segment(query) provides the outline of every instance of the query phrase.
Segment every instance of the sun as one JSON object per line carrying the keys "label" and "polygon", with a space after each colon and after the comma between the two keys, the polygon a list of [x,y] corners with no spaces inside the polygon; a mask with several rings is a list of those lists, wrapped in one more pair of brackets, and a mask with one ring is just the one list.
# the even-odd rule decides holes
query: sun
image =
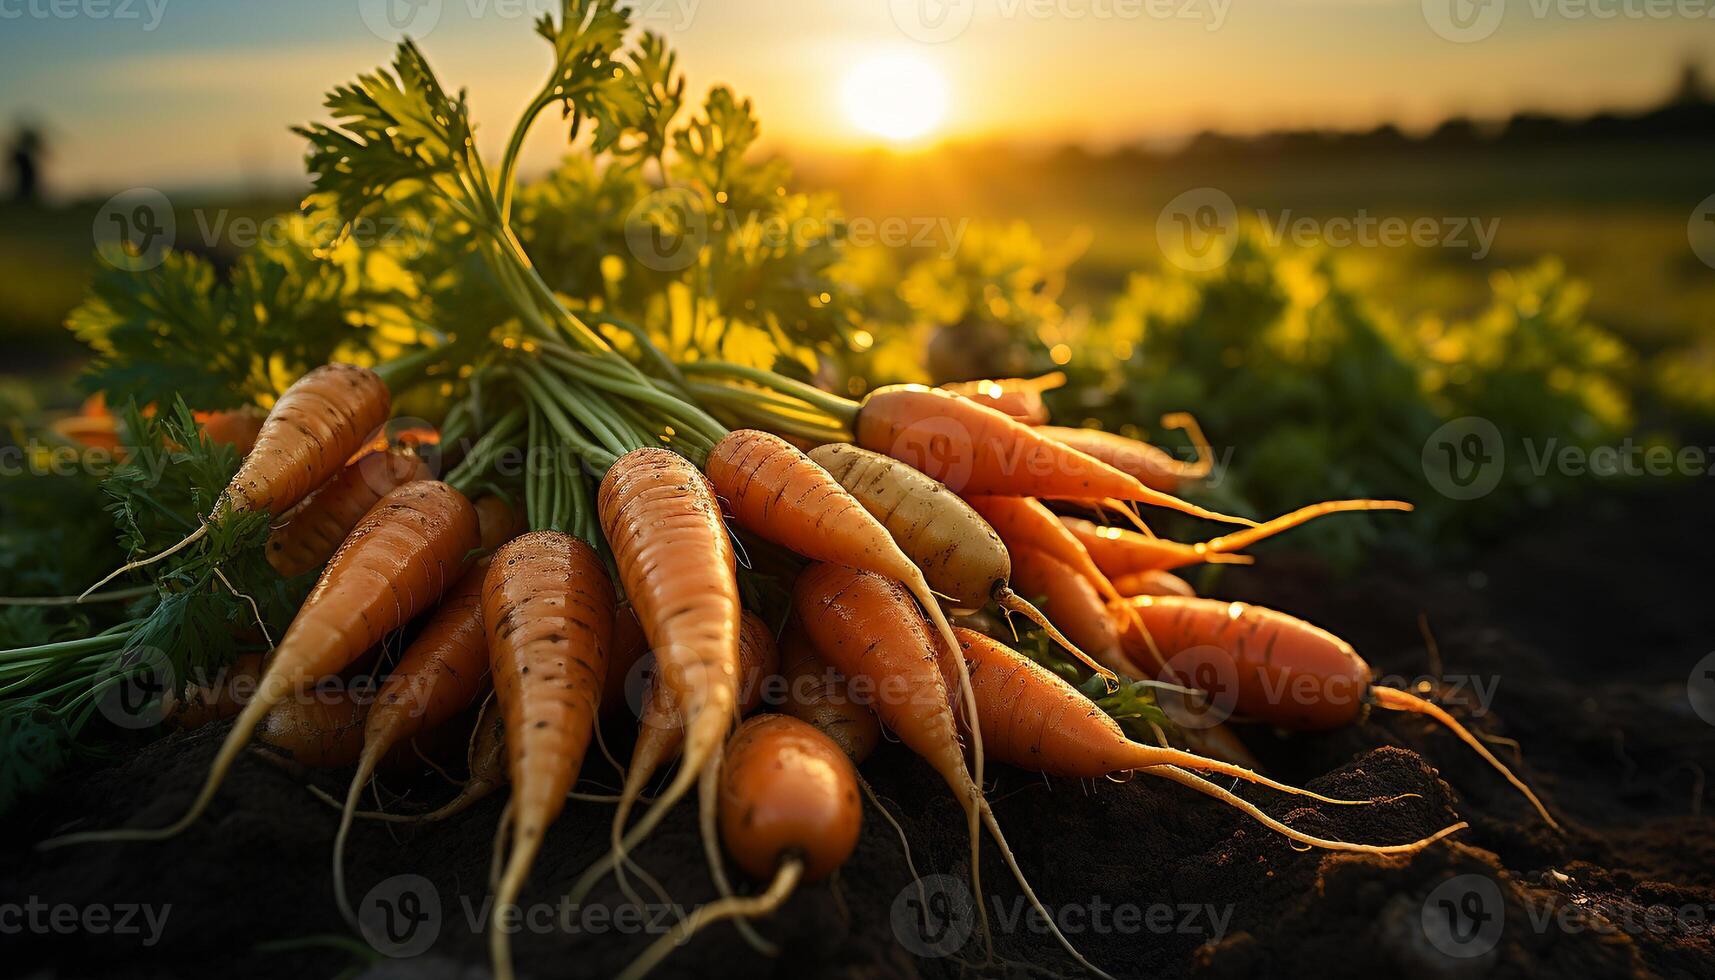
{"label": "sun", "polygon": [[947,109],[948,93],[946,81],[937,68],[921,57],[903,52],[874,56],[853,66],[846,75],[842,87],[843,106],[850,123],[863,132],[897,143],[907,143],[929,135],[941,122]]}

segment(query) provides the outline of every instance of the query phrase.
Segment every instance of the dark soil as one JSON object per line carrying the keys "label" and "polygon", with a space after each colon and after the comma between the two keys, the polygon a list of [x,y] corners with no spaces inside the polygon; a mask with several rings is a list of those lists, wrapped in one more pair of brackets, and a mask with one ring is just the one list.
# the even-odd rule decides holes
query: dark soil
{"label": "dark soil", "polygon": [[[1493,701],[1472,725],[1520,743],[1523,774],[1567,826],[1563,837],[1546,828],[1524,800],[1455,739],[1420,719],[1379,711],[1354,728],[1309,737],[1245,729],[1245,739],[1276,775],[1339,797],[1411,796],[1366,809],[1310,805],[1257,790],[1242,793],[1306,832],[1373,842],[1407,842],[1462,818],[1471,828],[1412,857],[1388,858],[1300,851],[1245,817],[1177,786],[1148,778],[1080,785],[993,766],[990,789],[1000,821],[1038,892],[1091,961],[1122,977],[1189,975],[1215,977],[1715,976],[1715,821],[1703,815],[1705,764],[1715,760],[1715,728],[1696,715],[1687,696],[1687,675],[1715,645],[1715,610],[1702,545],[1715,537],[1715,508],[1702,490],[1656,499],[1610,500],[1540,521],[1467,568],[1428,572],[1382,558],[1358,577],[1334,578],[1310,560],[1279,555],[1225,576],[1219,594],[1287,609],[1348,637],[1380,673],[1410,682],[1440,674],[1445,699],[1469,715],[1476,678]],[[37,855],[27,845],[62,830],[169,823],[189,801],[222,733],[205,731],[161,739],[114,767],[71,773],[5,827],[0,902],[116,908],[124,903],[172,904],[160,939],[25,927],[4,939],[10,976],[320,977],[363,966],[334,908],[327,863],[335,816],[289,776],[253,760],[241,765],[199,826],[169,843],[89,846]],[[914,918],[915,890],[896,834],[870,811],[858,852],[835,880],[803,889],[761,929],[785,948],[773,962],[754,954],[730,926],[717,926],[665,961],[658,977],[939,977],[1080,972],[1017,911],[1018,892],[990,845],[981,870],[1000,964],[974,969],[983,947],[975,935],[951,957],[918,957],[899,941],[935,940]],[[427,875],[441,908],[437,939],[425,957],[373,960],[372,976],[486,976],[480,918],[500,801],[491,799],[448,825],[357,829],[349,875],[356,896],[395,874]],[[865,771],[906,828],[918,869],[930,878],[930,909],[943,909],[966,875],[963,822],[945,786],[899,745],[885,745]],[[650,939],[629,921],[520,933],[513,943],[524,976],[611,976]],[[573,802],[552,832],[524,901],[549,904],[607,845],[608,806]],[[689,807],[682,807],[640,855],[678,903],[711,898]],[[1442,658],[1437,669],[1418,630],[1420,613],[1434,626]],[[591,759],[584,788],[617,782],[606,762]],[[608,909],[624,903],[611,878],[592,900]],[[320,773],[314,781],[335,790],[341,774]],[[445,797],[445,788],[419,787],[419,799]]]}

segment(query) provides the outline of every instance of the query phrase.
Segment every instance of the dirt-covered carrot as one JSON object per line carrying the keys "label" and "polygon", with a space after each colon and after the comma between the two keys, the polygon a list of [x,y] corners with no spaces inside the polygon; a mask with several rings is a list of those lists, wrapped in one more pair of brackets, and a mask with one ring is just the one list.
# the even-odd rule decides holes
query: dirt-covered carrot
{"label": "dirt-covered carrot", "polygon": [[1012,552],[1015,586],[1025,594],[1041,600],[1048,616],[1079,648],[1089,653],[1110,670],[1134,678],[1146,675],[1128,656],[1106,601],[1091,582],[1070,566],[1044,551],[1023,547]]}
{"label": "dirt-covered carrot", "polygon": [[1060,633],[1041,612],[1011,588],[1012,565],[1006,546],[988,523],[947,487],[913,467],[891,457],[846,444],[829,444],[813,450],[809,456],[831,474],[885,527],[911,561],[921,569],[931,589],[962,609],[978,609],[993,601],[1006,610],[1025,616],[1093,670],[1107,670]]}
{"label": "dirt-covered carrot", "polygon": [[[336,474],[388,416],[392,397],[379,375],[367,369],[343,364],[328,364],[309,371],[283,393],[267,416],[252,448],[212,509],[210,517],[229,512],[266,512],[278,517]],[[206,522],[180,542],[155,555],[127,563],[89,588],[85,596],[122,574],[162,559],[194,543],[208,532]]]}
{"label": "dirt-covered carrot", "polygon": [[1160,570],[1147,570],[1123,574],[1112,579],[1113,586],[1121,596],[1128,597],[1143,595],[1174,595],[1192,597],[1196,595],[1195,589],[1183,579],[1169,572]]}
{"label": "dirt-covered carrot", "polygon": [[[981,633],[960,629],[959,633],[977,691],[984,720],[1005,731],[1004,745],[997,742],[996,757],[1023,768],[1056,776],[1086,778],[1136,771],[1165,776],[1207,793],[1202,780],[1185,770],[1213,772],[1339,806],[1369,802],[1339,800],[1276,783],[1247,770],[1173,749],[1142,745],[1127,739],[1118,724],[1072,687],[1045,668]],[[1239,807],[1265,825],[1301,843],[1330,849],[1385,854],[1414,851],[1461,826],[1452,827],[1428,839],[1408,844],[1383,846],[1328,840],[1299,832],[1247,805]],[[1224,795],[1209,793],[1231,803]]]}
{"label": "dirt-covered carrot", "polygon": [[350,532],[382,496],[404,483],[430,478],[429,466],[416,454],[398,449],[364,455],[315,491],[285,516],[285,520],[270,533],[266,547],[267,560],[282,577],[293,577],[307,573],[325,564]]}
{"label": "dirt-covered carrot", "polygon": [[[1190,651],[1178,664],[1179,681],[1231,698],[1232,710],[1238,715],[1292,729],[1318,732],[1356,722],[1368,705],[1427,715],[1445,725],[1524,795],[1551,826],[1559,826],[1533,792],[1460,723],[1439,706],[1404,691],[1371,685],[1371,670],[1350,645],[1332,633],[1284,613],[1244,603],[1175,596],[1142,596],[1127,600],[1167,656]],[[1231,684],[1231,694],[1211,688]]]}
{"label": "dirt-covered carrot", "polygon": [[1039,425],[1039,430],[1055,440],[1098,459],[1134,477],[1147,486],[1165,493],[1179,493],[1185,483],[1206,477],[1213,468],[1213,452],[1192,415],[1180,413],[1162,419],[1164,426],[1186,428],[1199,455],[1194,462],[1183,462],[1156,446],[1097,429]]}
{"label": "dirt-covered carrot", "polygon": [[986,825],[1025,896],[1046,919],[1055,937],[1081,966],[1100,976],[1108,976],[1085,960],[1053,924],[1018,865],[966,764],[944,672],[951,673],[936,655],[936,643],[908,593],[894,580],[847,567],[826,563],[811,566],[796,580],[792,607],[823,658],[847,677],[866,684],[871,706],[890,731],[932,766],[954,792],[967,816],[973,894],[982,895],[978,854],[980,827]]}
{"label": "dirt-covered carrot", "polygon": [[872,709],[854,699],[847,679],[824,661],[794,615],[788,622],[779,642],[784,699],[780,706],[781,711],[812,726],[836,743],[856,765],[861,765],[875,750],[882,738],[879,721]]}
{"label": "dirt-covered carrot", "polygon": [[1249,562],[1248,558],[1234,554],[1260,541],[1327,514],[1378,510],[1411,511],[1413,506],[1406,502],[1378,500],[1338,500],[1310,505],[1248,529],[1197,543],[1187,544],[1116,527],[1107,527],[1078,517],[1062,516],[1059,521],[1083,544],[1098,567],[1109,576],[1154,570],[1167,571],[1205,562],[1234,561]]}
{"label": "dirt-covered carrot", "polygon": [[860,446],[901,459],[937,479],[961,495],[1009,495],[1046,498],[1097,499],[1111,498],[1148,504],[1224,522],[1248,524],[1252,522],[1215,513],[1150,488],[1130,476],[1086,454],[1066,446],[997,411],[950,392],[913,385],[880,388],[865,399],[853,426]]}
{"label": "dirt-covered carrot", "polygon": [[863,814],[855,769],[840,747],[810,725],[787,715],[767,714],[742,723],[726,746],[719,779],[718,822],[726,850],[745,873],[769,886],[756,897],[726,897],[706,905],[652,945],[620,976],[629,980],[640,978],[704,926],[727,919],[765,916],[778,908],[798,885],[824,879],[849,859],[859,838]]}
{"label": "dirt-covered carrot", "polygon": [[1063,372],[1053,372],[1036,378],[1011,378],[950,383],[941,385],[942,389],[967,397],[978,403],[1007,415],[1022,423],[1039,426],[1048,423],[1050,415],[1042,396],[1043,392],[1063,386],[1067,379]]}
{"label": "dirt-covered carrot", "polygon": [[666,449],[648,448],[631,451],[615,462],[600,485],[597,501],[601,527],[611,549],[627,597],[656,656],[656,677],[683,723],[684,741],[680,768],[673,781],[629,833],[620,833],[626,814],[641,794],[645,783],[628,775],[614,823],[619,839],[611,853],[583,876],[571,893],[579,898],[607,868],[624,863],[624,852],[650,833],[674,803],[686,795],[724,742],[737,706],[740,607],[736,577],[736,558],[716,500],[704,476],[684,458]]}
{"label": "dirt-covered carrot", "polygon": [[240,714],[217,755],[206,782],[186,814],[170,826],[158,829],[132,829],[69,835],[48,844],[104,840],[156,840],[171,837],[191,825],[208,806],[233,762],[267,713],[303,687],[340,672],[391,632],[434,604],[463,571],[466,558],[479,543],[475,510],[462,494],[443,483],[422,480],[393,490],[370,511],[331,559],[273,653],[255,695]]}
{"label": "dirt-covered carrot", "polygon": [[511,849],[495,892],[495,910],[490,931],[490,948],[496,977],[511,977],[510,950],[502,919],[517,897],[549,825],[559,815],[591,741],[611,639],[615,602],[612,585],[598,555],[586,543],[558,531],[534,531],[508,542],[493,557],[482,587],[482,614],[496,698],[504,714],[512,798],[507,810]]}
{"label": "dirt-covered carrot", "polygon": [[365,721],[360,758],[350,784],[333,850],[333,878],[337,905],[348,922],[357,922],[345,889],[343,860],[345,845],[361,791],[389,751],[422,732],[429,731],[471,706],[487,690],[489,668],[487,644],[482,617],[481,596],[487,561],[478,563],[447,591],[441,603],[382,684]]}
{"label": "dirt-covered carrot", "polygon": [[[704,468],[715,490],[742,527],[813,560],[836,562],[898,580],[914,595],[941,636],[951,659],[963,671],[950,625],[921,570],[904,553],[885,527],[824,468],[794,447],[775,436],[758,430],[740,429],[727,434],[713,449]],[[974,722],[974,705],[969,702],[968,680],[961,676],[959,685],[971,731],[974,776],[980,785],[984,776],[980,730]]]}

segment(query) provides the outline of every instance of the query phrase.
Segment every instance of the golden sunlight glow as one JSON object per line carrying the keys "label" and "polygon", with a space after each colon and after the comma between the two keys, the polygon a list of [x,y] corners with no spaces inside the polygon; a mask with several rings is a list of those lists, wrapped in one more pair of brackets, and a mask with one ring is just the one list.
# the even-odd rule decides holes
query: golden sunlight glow
{"label": "golden sunlight glow", "polygon": [[858,130],[903,144],[927,135],[941,123],[947,109],[948,91],[945,79],[938,69],[917,54],[894,53],[872,57],[853,66],[842,83],[842,101],[848,119]]}

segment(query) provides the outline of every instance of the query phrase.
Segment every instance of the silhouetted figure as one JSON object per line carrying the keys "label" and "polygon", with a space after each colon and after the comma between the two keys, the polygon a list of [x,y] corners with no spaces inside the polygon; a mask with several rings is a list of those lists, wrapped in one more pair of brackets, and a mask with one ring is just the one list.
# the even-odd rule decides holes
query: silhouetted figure
{"label": "silhouetted figure", "polygon": [[10,197],[13,202],[23,204],[34,204],[39,202],[41,196],[40,177],[40,162],[44,149],[44,140],[39,130],[27,124],[21,124],[15,131],[9,151],[9,164],[12,186]]}

